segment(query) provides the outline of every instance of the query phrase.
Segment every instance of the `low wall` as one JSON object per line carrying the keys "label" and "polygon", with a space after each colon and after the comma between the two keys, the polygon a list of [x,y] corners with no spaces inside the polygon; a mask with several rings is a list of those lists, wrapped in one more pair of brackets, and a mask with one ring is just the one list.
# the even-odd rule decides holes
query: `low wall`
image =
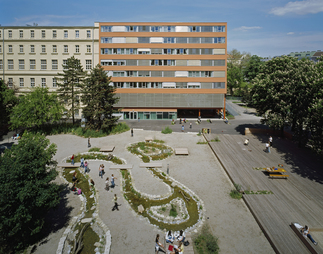
{"label": "low wall", "polygon": [[[263,134],[275,136],[280,136],[281,132],[276,130],[276,131],[269,129],[265,129],[249,128],[245,128],[245,135],[252,134],[250,135],[259,134]],[[285,138],[292,140],[293,138],[292,134],[285,131],[284,132]]]}

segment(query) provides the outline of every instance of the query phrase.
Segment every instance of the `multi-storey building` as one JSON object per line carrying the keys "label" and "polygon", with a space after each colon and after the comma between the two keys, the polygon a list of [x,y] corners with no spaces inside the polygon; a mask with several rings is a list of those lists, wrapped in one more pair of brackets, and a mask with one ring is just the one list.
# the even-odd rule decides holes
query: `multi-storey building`
{"label": "multi-storey building", "polygon": [[164,119],[197,117],[214,118],[225,108],[227,47],[226,40],[226,23],[95,23],[94,27],[47,27],[37,26],[15,27],[1,27],[0,34],[1,45],[0,50],[0,77],[18,88],[20,93],[27,92],[33,87],[39,86],[48,87],[52,91],[56,90],[56,74],[62,72],[62,64],[69,58],[73,56],[79,59],[85,70],[89,70],[100,63],[112,78],[112,84],[117,88],[116,92],[120,100],[116,106],[121,109],[123,119]]}
{"label": "multi-storey building", "polygon": [[85,70],[90,71],[99,61],[99,53],[98,42],[99,34],[98,27],[61,27],[26,26],[24,27],[0,27],[0,77],[13,86],[13,85],[19,89],[19,93],[29,92],[31,88],[39,86],[44,87],[48,87],[50,91],[55,91],[57,86],[56,81],[57,74],[63,71],[62,65],[67,58],[73,57],[80,59],[81,63]]}
{"label": "multi-storey building", "polygon": [[116,106],[122,109],[124,119],[164,119],[198,117],[198,116],[210,118],[216,117],[225,106],[226,82],[226,61],[227,57],[226,30],[226,23],[111,23],[101,22],[99,26],[99,33],[100,63],[112,78],[113,85],[117,88],[116,92],[120,100]]}

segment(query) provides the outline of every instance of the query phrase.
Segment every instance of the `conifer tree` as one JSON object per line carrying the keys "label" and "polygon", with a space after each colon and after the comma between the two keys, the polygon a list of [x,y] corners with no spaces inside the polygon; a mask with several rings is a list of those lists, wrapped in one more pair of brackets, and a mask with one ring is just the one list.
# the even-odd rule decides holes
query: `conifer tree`
{"label": "conifer tree", "polygon": [[119,118],[112,114],[118,112],[113,106],[120,100],[116,96],[115,92],[115,88],[111,84],[111,78],[107,76],[107,74],[99,64],[90,72],[89,76],[85,81],[83,91],[82,102],[84,106],[83,110],[83,114],[87,121],[87,127],[92,129],[108,131],[115,125]]}
{"label": "conifer tree", "polygon": [[66,64],[63,64],[63,73],[58,73],[59,78],[57,84],[58,87],[57,92],[60,99],[64,104],[67,118],[72,117],[73,123],[74,125],[75,121],[75,111],[80,109],[80,103],[81,90],[86,72],[84,71],[79,59],[74,58],[74,56],[66,60]]}

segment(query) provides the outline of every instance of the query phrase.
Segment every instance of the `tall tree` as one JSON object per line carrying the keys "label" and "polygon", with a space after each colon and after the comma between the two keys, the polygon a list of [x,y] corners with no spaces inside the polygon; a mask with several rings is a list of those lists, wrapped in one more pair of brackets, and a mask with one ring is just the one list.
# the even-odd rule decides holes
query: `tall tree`
{"label": "tall tree", "polygon": [[66,64],[63,64],[63,73],[58,73],[59,78],[58,79],[57,86],[59,87],[57,90],[60,99],[65,105],[65,110],[67,113],[66,115],[68,118],[72,116],[73,124],[75,123],[75,111],[80,109],[80,102],[79,104],[81,93],[81,89],[83,86],[83,81],[85,77],[86,73],[83,69],[79,59],[74,58],[74,56],[66,60]]}
{"label": "tall tree", "polygon": [[257,76],[260,71],[262,66],[265,63],[261,61],[261,57],[254,55],[252,56],[251,56],[246,65],[245,69],[243,70],[245,79],[248,82],[252,82],[253,79]]}
{"label": "tall tree", "polygon": [[33,135],[25,132],[17,145],[13,145],[11,149],[5,150],[4,156],[0,156],[0,191],[1,195],[0,202],[0,253],[8,253],[17,252],[25,248],[39,239],[37,234],[40,232],[44,224],[44,217],[48,211],[59,203],[59,195],[60,189],[58,185],[52,182],[56,178],[57,174],[56,170],[52,167],[55,163],[53,157],[56,152],[56,144],[50,144],[50,141],[40,134]]}
{"label": "tall tree", "polygon": [[119,112],[113,106],[120,100],[116,96],[114,87],[110,85],[111,79],[99,64],[91,71],[89,76],[86,80],[84,85],[82,101],[84,105],[83,112],[84,115],[87,120],[87,127],[94,129],[110,130],[114,124],[115,125],[118,120],[118,117],[113,116],[113,113]]}
{"label": "tall tree", "polygon": [[240,66],[237,66],[230,62],[228,62],[227,65],[227,87],[229,90],[230,95],[234,95],[236,90],[240,88],[242,86],[243,82],[243,77],[242,68],[241,70]]}
{"label": "tall tree", "polygon": [[11,128],[14,129],[21,127],[32,127],[34,126],[39,127],[44,124],[54,122],[60,120],[62,116],[64,108],[58,101],[56,93],[49,93],[48,88],[36,88],[35,90],[19,98],[19,102],[12,110],[10,117]]}
{"label": "tall tree", "polygon": [[18,98],[15,95],[16,89],[12,89],[8,87],[9,86],[5,84],[3,80],[0,80],[0,129],[8,124],[9,120],[9,116],[12,109],[18,102]]}

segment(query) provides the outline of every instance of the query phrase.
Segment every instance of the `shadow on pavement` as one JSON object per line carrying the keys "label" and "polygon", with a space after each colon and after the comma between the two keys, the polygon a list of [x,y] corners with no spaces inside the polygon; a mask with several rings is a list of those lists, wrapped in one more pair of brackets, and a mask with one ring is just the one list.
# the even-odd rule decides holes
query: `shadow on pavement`
{"label": "shadow on pavement", "polygon": [[[68,205],[68,197],[67,195],[71,193],[71,191],[67,184],[61,184],[60,186],[62,190],[60,194],[60,202],[56,208],[50,210],[47,215],[45,219],[45,222],[43,228],[39,235],[40,237],[39,241],[39,246],[48,242],[49,240],[48,238],[51,233],[54,233],[63,228],[67,227],[69,222],[71,218],[71,211],[75,208],[73,207]],[[33,254],[37,249],[38,248],[34,246],[32,250]]]}
{"label": "shadow on pavement", "polygon": [[267,129],[269,130],[268,126],[261,124],[242,124],[235,127],[235,130],[242,135],[245,135],[245,128],[250,128],[263,129]]}

